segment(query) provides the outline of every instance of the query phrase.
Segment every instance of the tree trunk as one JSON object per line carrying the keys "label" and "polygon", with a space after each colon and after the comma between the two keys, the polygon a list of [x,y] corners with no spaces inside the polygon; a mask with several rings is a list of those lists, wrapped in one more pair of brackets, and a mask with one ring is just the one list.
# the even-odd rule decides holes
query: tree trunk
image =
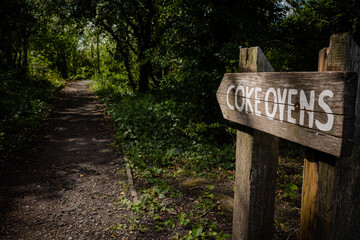
{"label": "tree trunk", "polygon": [[129,48],[123,47],[121,42],[117,42],[117,47],[116,52],[117,50],[117,55],[119,54],[121,57],[124,63],[125,68],[127,72],[128,79],[131,87],[134,93],[136,90],[136,85],[133,76],[131,72],[130,54],[130,53],[128,49]]}
{"label": "tree trunk", "polygon": [[21,72],[26,74],[28,70],[28,38],[27,36],[24,40],[23,51],[23,59],[21,67]]}
{"label": "tree trunk", "polygon": [[97,61],[96,72],[97,74],[100,73],[100,57],[99,42],[99,34],[97,34],[97,41],[96,45],[97,51]]}
{"label": "tree trunk", "polygon": [[66,61],[66,57],[64,53],[62,52],[64,51],[59,52],[58,50],[58,54],[57,59],[58,57],[57,65],[63,79],[64,77],[64,79],[68,78],[68,71]]}
{"label": "tree trunk", "polygon": [[131,71],[130,62],[128,56],[129,55],[124,55],[124,64],[127,72],[129,83],[130,81],[130,85],[134,93],[136,90],[136,85],[133,78]]}
{"label": "tree trunk", "polygon": [[17,70],[20,71],[21,71],[21,67],[22,57],[22,50],[20,49],[17,55],[18,55],[17,64]]}
{"label": "tree trunk", "polygon": [[150,78],[152,74],[151,73],[152,66],[151,65],[151,61],[147,55],[149,55],[145,53],[149,50],[150,44],[150,37],[148,34],[149,31],[144,31],[142,36],[141,39],[138,39],[138,48],[137,61],[139,64],[139,92],[142,94],[146,93],[149,89],[149,78]]}
{"label": "tree trunk", "polygon": [[140,69],[139,70],[140,74],[139,79],[139,92],[142,93],[142,94],[147,92],[149,88],[149,80],[151,67],[150,63],[151,65],[150,61],[147,60],[144,64],[140,65]]}

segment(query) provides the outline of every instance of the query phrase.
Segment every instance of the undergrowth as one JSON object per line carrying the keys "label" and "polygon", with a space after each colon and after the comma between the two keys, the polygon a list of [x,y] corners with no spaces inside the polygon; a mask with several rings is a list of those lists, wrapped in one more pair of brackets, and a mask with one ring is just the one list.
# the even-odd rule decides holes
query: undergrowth
{"label": "undergrowth", "polygon": [[23,138],[36,126],[44,119],[49,110],[48,103],[54,97],[55,91],[65,83],[62,80],[56,76],[50,75],[41,75],[31,76],[18,73],[15,69],[14,71],[0,72],[0,97],[1,101],[0,122],[0,151],[16,146],[22,143]]}
{"label": "undergrowth", "polygon": [[[166,231],[176,239],[229,239],[231,230],[220,231],[230,225],[223,217],[221,202],[215,200],[211,185],[190,201],[183,197],[186,192],[178,188],[178,183],[188,177],[208,177],[218,179],[223,178],[233,181],[234,177],[235,149],[234,142],[236,130],[216,122],[209,123],[195,111],[196,107],[187,102],[155,94],[137,95],[127,91],[115,80],[98,80],[92,82],[92,89],[106,104],[108,113],[111,117],[116,128],[115,145],[120,146],[127,156],[134,175],[142,184],[140,201],[132,204],[127,198],[125,193],[119,197],[119,206],[125,205],[133,211],[135,217],[144,216],[147,224],[136,227],[133,223],[136,219],[125,224],[110,227],[109,230],[130,229],[147,232],[151,229],[158,231]],[[286,141],[281,141],[279,161],[277,191],[277,198],[280,205],[287,209],[276,215],[274,221],[278,239],[286,238],[291,239],[296,238],[298,231],[298,210],[300,206],[301,194],[303,148]],[[226,133],[227,136],[219,135],[219,132]]]}
{"label": "undergrowth", "polygon": [[153,95],[137,95],[121,92],[121,88],[116,86],[116,82],[108,81],[98,81],[93,84],[92,87],[96,94],[106,103],[108,111],[116,127],[116,141],[125,151],[134,167],[145,169],[152,166],[163,167],[175,166],[180,164],[184,170],[201,174],[208,173],[217,173],[234,168],[234,146],[232,142],[223,143],[217,139],[216,133],[221,128],[221,132],[227,131],[230,138],[233,130],[218,123],[207,123],[199,119],[195,119],[192,115],[193,106],[189,103],[183,103]]}
{"label": "undergrowth", "polygon": [[[134,213],[133,218],[129,218],[123,223],[116,226],[112,226],[107,230],[115,230],[124,229],[137,230],[144,233],[151,231],[160,232],[167,231],[172,239],[230,239],[231,234],[225,233],[222,225],[216,221],[216,216],[222,215],[223,211],[218,202],[213,199],[213,185],[208,185],[197,197],[187,201],[179,200],[179,196],[175,196],[182,193],[168,185],[165,180],[159,180],[160,185],[154,185],[151,187],[142,189],[141,199],[137,203],[132,203],[125,195],[121,195],[116,204],[117,208],[122,208],[124,205]],[[144,224],[133,224],[141,218],[142,218]]]}

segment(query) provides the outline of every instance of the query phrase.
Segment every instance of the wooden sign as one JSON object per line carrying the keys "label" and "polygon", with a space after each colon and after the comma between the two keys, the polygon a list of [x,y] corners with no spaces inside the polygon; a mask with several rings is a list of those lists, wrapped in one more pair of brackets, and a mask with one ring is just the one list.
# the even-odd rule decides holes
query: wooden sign
{"label": "wooden sign", "polygon": [[225,74],[217,92],[217,98],[225,119],[295,142],[340,157],[343,141],[351,136],[354,122],[355,103],[357,90],[357,74],[350,72],[266,72],[262,73],[233,73]]}

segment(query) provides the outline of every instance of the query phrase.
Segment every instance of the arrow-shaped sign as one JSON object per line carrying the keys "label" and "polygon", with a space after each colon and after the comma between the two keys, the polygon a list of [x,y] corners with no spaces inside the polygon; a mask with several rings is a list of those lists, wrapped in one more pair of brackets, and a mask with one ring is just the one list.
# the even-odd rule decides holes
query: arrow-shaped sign
{"label": "arrow-shaped sign", "polygon": [[343,141],[351,137],[354,122],[355,102],[357,90],[357,74],[350,72],[264,72],[262,73],[237,73],[225,74],[217,92],[217,98],[225,119],[260,130],[279,137],[328,153],[340,157]]}

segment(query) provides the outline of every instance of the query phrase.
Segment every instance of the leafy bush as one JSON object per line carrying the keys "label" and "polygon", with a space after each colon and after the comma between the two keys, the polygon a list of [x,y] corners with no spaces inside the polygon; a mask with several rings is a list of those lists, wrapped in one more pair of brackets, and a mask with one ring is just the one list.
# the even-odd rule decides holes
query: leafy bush
{"label": "leafy bush", "polygon": [[39,77],[32,77],[23,75],[14,70],[12,71],[0,72],[0,97],[1,101],[0,124],[0,150],[4,150],[8,146],[21,142],[23,135],[30,129],[38,124],[44,117],[48,111],[47,103],[54,95],[56,89],[63,84],[63,83],[58,80],[52,79],[47,79]]}
{"label": "leafy bush", "polygon": [[234,153],[232,148],[232,144],[219,144],[211,132],[224,131],[223,127],[218,123],[208,124],[204,122],[196,122],[190,115],[193,108],[190,103],[180,103],[174,100],[148,94],[146,95],[132,95],[120,90],[122,88],[112,82],[97,81],[93,84],[93,88],[97,94],[101,96],[108,106],[108,110],[117,128],[116,140],[124,149],[137,167],[144,168],[152,166],[169,166],[175,164],[182,164],[184,168],[193,171],[215,168],[223,168],[228,169],[234,167]]}

